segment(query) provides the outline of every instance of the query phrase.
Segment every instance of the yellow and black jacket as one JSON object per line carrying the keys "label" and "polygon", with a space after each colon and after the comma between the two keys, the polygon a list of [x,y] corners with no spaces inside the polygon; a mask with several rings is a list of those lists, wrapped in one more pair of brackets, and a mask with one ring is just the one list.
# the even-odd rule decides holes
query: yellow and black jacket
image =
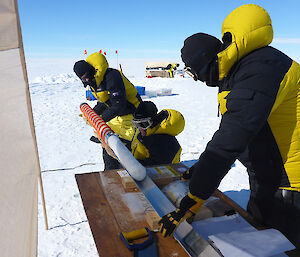
{"label": "yellow and black jacket", "polygon": [[222,28],[222,38],[227,33],[231,33],[232,41],[225,49],[218,54],[219,76],[219,92],[218,96],[219,108],[222,115],[220,126],[195,165],[197,172],[193,173],[190,188],[191,193],[203,199],[207,199],[214,191],[230,168],[234,161],[247,151],[247,161],[248,169],[256,171],[254,175],[259,188],[263,188],[269,192],[273,192],[281,188],[300,191],[300,65],[275,48],[268,46],[273,40],[273,31],[270,18],[266,11],[257,5],[248,4],[240,7],[235,10],[224,20]]}
{"label": "yellow and black jacket", "polygon": [[176,136],[183,131],[185,124],[184,118],[181,113],[175,110],[167,109],[161,111],[158,115],[158,124],[156,121],[153,127],[147,129],[147,135],[143,137],[138,130],[132,142],[131,147],[133,156],[143,165],[146,166],[164,164],[176,163],[180,162],[180,156],[182,149],[175,136]]}
{"label": "yellow and black jacket", "polygon": [[167,68],[168,68],[169,77],[172,78],[174,77],[174,73],[179,65],[178,63],[173,63],[169,64]]}
{"label": "yellow and black jacket", "polygon": [[135,131],[134,127],[131,121],[133,117],[132,115],[142,100],[135,87],[123,74],[123,73],[115,69],[109,68],[105,56],[99,53],[94,53],[87,57],[86,61],[96,69],[95,80],[96,78],[97,89],[91,88],[93,94],[98,100],[97,104],[94,108],[94,111],[101,116],[104,121],[122,138],[131,141]]}

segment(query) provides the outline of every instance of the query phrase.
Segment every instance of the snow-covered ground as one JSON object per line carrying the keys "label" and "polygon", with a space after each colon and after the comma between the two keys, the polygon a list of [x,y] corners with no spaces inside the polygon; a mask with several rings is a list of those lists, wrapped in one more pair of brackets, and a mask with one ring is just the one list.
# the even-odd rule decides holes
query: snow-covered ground
{"label": "snow-covered ground", "polygon": [[[79,117],[80,111],[79,106],[82,102],[86,102],[84,88],[73,72],[72,68],[75,60],[67,59],[46,60],[40,59],[27,59],[27,68],[29,77],[31,97],[42,175],[45,192],[49,225],[50,229],[46,232],[45,227],[41,201],[39,201],[39,241],[38,245],[39,257],[48,257],[52,256],[67,257],[98,256],[83,207],[74,174],[103,170],[103,164],[100,146],[88,140],[94,131]],[[184,115],[186,123],[184,131],[177,137],[182,147],[182,161],[192,161],[197,159],[218,127],[220,119],[217,115],[218,111],[217,102],[217,89],[208,87],[189,78],[154,78],[150,79],[144,78],[144,63],[149,60],[120,60],[124,73],[135,86],[145,86],[147,91],[157,91],[161,89],[172,89],[172,95],[153,97],[149,99],[155,103],[159,110],[166,108],[176,109]],[[219,189],[237,201],[241,206],[245,207],[249,196],[248,178],[244,167],[238,161],[223,180]],[[88,102],[92,107],[96,102]]]}

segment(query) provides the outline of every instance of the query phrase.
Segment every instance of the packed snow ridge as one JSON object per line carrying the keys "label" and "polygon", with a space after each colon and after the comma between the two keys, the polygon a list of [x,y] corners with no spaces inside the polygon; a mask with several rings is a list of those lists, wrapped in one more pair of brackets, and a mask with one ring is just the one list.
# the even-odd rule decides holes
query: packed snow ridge
{"label": "packed snow ridge", "polygon": [[76,75],[72,73],[67,73],[69,74],[61,74],[45,76],[37,77],[31,81],[30,82],[30,83],[35,84],[54,84],[69,83],[80,82],[80,81]]}

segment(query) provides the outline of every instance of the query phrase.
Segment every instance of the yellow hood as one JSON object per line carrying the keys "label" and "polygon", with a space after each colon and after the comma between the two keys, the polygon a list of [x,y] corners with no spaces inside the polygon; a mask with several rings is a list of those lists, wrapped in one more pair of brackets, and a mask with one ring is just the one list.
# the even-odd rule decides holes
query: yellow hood
{"label": "yellow hood", "polygon": [[92,54],[87,57],[86,62],[93,66],[96,70],[95,78],[96,80],[97,86],[99,86],[101,82],[102,82],[106,71],[109,66],[107,61],[104,55],[101,54],[97,52]]}
{"label": "yellow hood", "polygon": [[270,17],[266,10],[259,6],[252,4],[247,4],[239,7],[230,13],[223,22],[222,29],[222,39],[224,34],[228,32],[232,34],[232,43],[224,50],[219,53],[218,52],[219,73],[219,81],[226,77],[233,65],[243,57],[254,50],[268,45],[272,42],[273,36],[273,30]]}
{"label": "yellow hood", "polygon": [[177,136],[178,134],[182,132],[185,126],[185,121],[183,115],[178,111],[171,109],[163,109],[163,111],[167,111],[169,115],[168,116],[167,118],[157,125],[155,127],[147,129],[147,136],[155,134],[168,134],[173,136]]}

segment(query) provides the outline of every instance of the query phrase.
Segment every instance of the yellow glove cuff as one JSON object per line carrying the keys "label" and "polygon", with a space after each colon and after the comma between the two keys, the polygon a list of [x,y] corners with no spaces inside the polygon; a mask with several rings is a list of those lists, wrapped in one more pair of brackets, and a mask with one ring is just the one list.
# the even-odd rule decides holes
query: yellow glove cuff
{"label": "yellow glove cuff", "polygon": [[206,201],[202,199],[194,195],[193,195],[189,192],[188,191],[188,196],[192,199],[198,203],[199,202],[205,203],[204,202]]}
{"label": "yellow glove cuff", "polygon": [[198,197],[193,195],[192,195],[189,191],[188,196],[196,202],[198,202],[190,208],[189,211],[193,213],[194,214],[198,213],[198,212],[201,208],[203,204],[206,201]]}

